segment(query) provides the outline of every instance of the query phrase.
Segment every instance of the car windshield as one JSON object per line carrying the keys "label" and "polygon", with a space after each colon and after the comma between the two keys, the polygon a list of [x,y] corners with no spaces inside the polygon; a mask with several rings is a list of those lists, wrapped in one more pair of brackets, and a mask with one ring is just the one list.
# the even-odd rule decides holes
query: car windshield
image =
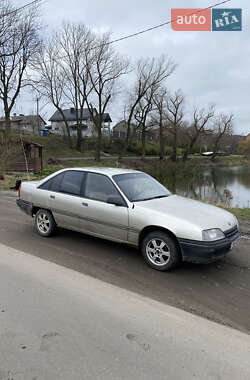
{"label": "car windshield", "polygon": [[144,173],[129,173],[127,174],[114,175],[113,178],[116,183],[129,200],[129,201],[133,202],[144,201],[152,199],[161,198],[171,195],[171,193],[162,185],[152,177]]}

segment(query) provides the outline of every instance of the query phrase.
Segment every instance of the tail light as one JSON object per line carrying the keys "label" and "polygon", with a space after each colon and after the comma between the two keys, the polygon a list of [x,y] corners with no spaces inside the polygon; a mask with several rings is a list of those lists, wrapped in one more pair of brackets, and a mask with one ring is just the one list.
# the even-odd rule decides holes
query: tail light
{"label": "tail light", "polygon": [[21,190],[21,183],[18,189],[18,198],[20,198]]}

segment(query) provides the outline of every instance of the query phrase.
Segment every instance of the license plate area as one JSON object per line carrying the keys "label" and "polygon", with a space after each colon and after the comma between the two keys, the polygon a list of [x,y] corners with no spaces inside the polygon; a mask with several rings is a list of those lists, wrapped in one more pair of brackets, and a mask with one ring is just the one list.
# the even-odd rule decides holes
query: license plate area
{"label": "license plate area", "polygon": [[236,248],[238,246],[240,239],[240,237],[238,238],[234,241],[231,243],[231,249]]}

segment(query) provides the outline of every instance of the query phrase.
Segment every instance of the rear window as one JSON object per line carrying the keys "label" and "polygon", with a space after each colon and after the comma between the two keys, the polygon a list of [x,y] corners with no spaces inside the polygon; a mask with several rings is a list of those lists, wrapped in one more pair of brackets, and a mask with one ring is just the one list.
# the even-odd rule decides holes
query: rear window
{"label": "rear window", "polygon": [[65,173],[64,172],[55,176],[41,185],[40,184],[39,189],[48,190],[58,192],[60,188],[60,185],[64,176]]}

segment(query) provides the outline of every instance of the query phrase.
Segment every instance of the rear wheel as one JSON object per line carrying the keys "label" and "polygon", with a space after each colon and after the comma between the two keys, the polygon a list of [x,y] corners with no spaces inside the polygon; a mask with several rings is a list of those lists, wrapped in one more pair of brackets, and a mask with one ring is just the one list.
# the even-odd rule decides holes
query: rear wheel
{"label": "rear wheel", "polygon": [[164,232],[159,231],[155,231],[148,234],[143,240],[141,248],[142,253],[147,264],[153,268],[160,271],[167,271],[173,269],[180,263],[181,259],[179,248],[176,243],[174,239],[168,234]]}
{"label": "rear wheel", "polygon": [[40,209],[36,214],[35,219],[35,226],[37,231],[40,235],[44,237],[48,237],[53,235],[56,229],[56,224],[54,219],[53,216],[50,211],[44,209]]}

